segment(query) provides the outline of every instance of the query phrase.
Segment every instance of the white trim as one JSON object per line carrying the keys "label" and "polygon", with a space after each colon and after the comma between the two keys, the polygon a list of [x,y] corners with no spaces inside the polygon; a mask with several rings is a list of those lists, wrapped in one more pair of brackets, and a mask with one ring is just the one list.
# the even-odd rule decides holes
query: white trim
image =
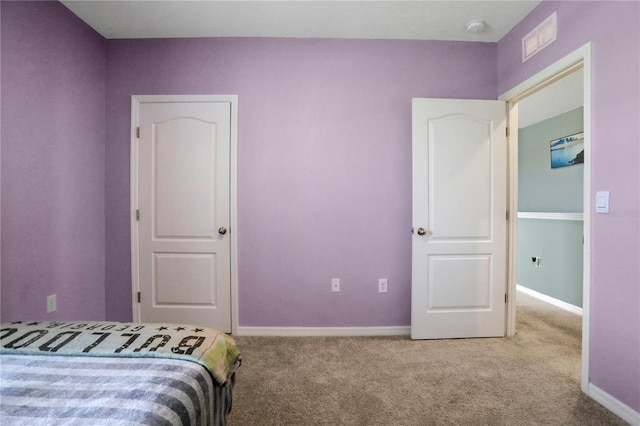
{"label": "white trim", "polygon": [[231,106],[230,137],[230,228],[229,234],[231,247],[231,329],[233,334],[237,334],[239,321],[238,316],[238,232],[237,209],[237,177],[238,95],[150,95],[138,96],[134,95],[131,99],[131,159],[130,172],[131,200],[130,209],[131,231],[132,285],[132,302],[133,318],[134,322],[140,322],[140,310],[137,301],[137,293],[140,289],[138,265],[138,249],[139,245],[138,226],[135,213],[137,208],[138,192],[138,140],[136,136],[136,128],[139,122],[138,112],[141,103],[162,102],[229,102]]}
{"label": "white trim", "polygon": [[567,213],[545,212],[518,212],[517,216],[519,220],[520,219],[530,219],[553,220],[580,221],[584,220],[584,213]]}
{"label": "white trim", "polygon": [[583,315],[583,310],[582,308],[544,294],[523,286],[517,283],[516,290],[529,295],[544,302],[548,303],[564,310],[575,314],[581,316]]}
{"label": "white trim", "polygon": [[[508,223],[507,270],[507,275],[506,292],[508,296],[506,307],[506,337],[514,336],[516,332],[516,318],[515,285],[517,278],[517,237],[518,221],[512,218],[513,214],[510,214],[510,219]],[[509,132],[507,143],[508,143],[508,156],[507,160],[508,174],[508,212],[518,212],[518,131]],[[518,129],[518,102],[509,100],[507,104],[508,125],[510,129]]]}
{"label": "white trim", "polygon": [[237,333],[239,325],[238,278],[238,233],[237,206],[237,178],[238,138],[238,95],[229,96],[231,104],[230,161],[230,222],[231,228],[229,233],[231,248],[231,305],[232,333]]}
{"label": "white trim", "polygon": [[584,129],[585,135],[584,144],[586,156],[584,166],[583,189],[584,198],[583,205],[583,313],[582,336],[582,350],[581,387],[584,392],[590,384],[589,362],[590,348],[590,316],[591,284],[591,214],[592,196],[591,192],[592,152],[592,87],[593,47],[592,43],[587,43],[582,49],[584,68],[584,79],[583,83],[584,99]]}
{"label": "white trim", "polygon": [[606,392],[602,390],[593,384],[590,384],[588,395],[607,409],[631,425],[640,425],[640,413],[620,401]]}
{"label": "white trim", "polygon": [[141,318],[140,307],[137,301],[137,294],[140,290],[139,275],[139,245],[138,224],[136,218],[136,210],[138,207],[138,160],[139,156],[138,149],[139,144],[136,135],[136,131],[139,121],[139,108],[140,102],[136,96],[132,96],[131,101],[130,155],[130,221],[131,243],[131,267],[132,313],[133,322],[140,322]]}
{"label": "white trim", "polygon": [[240,336],[338,336],[392,336],[399,335],[401,336],[410,335],[411,326],[400,326],[396,327],[239,327],[237,335]]}
{"label": "white trim", "polygon": [[[589,383],[590,316],[591,274],[591,207],[592,203],[591,184],[591,155],[593,151],[591,147],[592,131],[592,86],[593,44],[589,42],[516,86],[499,97],[499,99],[508,101],[510,109],[509,120],[509,126],[517,130],[517,102],[532,93],[546,86],[581,67],[584,69],[583,91],[584,99],[584,142],[585,154],[583,188],[583,233],[584,237],[583,252],[583,300],[581,390],[588,395]],[[510,141],[511,153],[509,158],[510,166],[510,211],[517,211],[517,153],[518,131],[513,131],[510,135]],[[510,256],[508,276],[508,294],[515,294],[516,288],[516,231],[514,221],[510,221],[510,234],[509,245]],[[513,335],[515,331],[515,304],[512,296],[507,305],[507,335]]]}

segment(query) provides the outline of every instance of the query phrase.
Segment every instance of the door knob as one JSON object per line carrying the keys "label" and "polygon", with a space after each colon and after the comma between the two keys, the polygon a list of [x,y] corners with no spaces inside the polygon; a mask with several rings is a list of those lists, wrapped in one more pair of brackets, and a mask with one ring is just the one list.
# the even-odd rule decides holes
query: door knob
{"label": "door knob", "polygon": [[423,236],[421,235],[425,235],[427,231],[426,230],[425,228],[420,227],[419,229],[418,227],[417,234]]}
{"label": "door knob", "polygon": [[221,227],[218,229],[218,233],[222,235],[225,235],[227,233],[227,229],[225,227]]}

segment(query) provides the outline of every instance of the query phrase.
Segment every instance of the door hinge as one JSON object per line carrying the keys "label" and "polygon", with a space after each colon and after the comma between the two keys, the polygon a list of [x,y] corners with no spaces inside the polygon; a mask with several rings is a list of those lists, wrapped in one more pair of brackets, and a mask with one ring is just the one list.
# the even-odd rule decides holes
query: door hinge
{"label": "door hinge", "polygon": [[509,128],[507,127],[505,127],[505,133],[506,137],[509,137],[510,131],[509,133]]}
{"label": "door hinge", "polygon": [[138,208],[136,211],[136,221],[139,221],[140,219],[140,211]]}
{"label": "door hinge", "polygon": [[509,294],[505,293],[505,305],[508,301],[508,295]]}
{"label": "door hinge", "polygon": [[508,221],[510,217],[509,210],[507,210],[506,213],[506,220]]}
{"label": "door hinge", "polygon": [[139,140],[140,136],[140,128],[139,125],[136,129],[136,138],[138,138]]}
{"label": "door hinge", "polygon": [[138,292],[137,295],[137,299],[138,303],[141,303],[141,292]]}

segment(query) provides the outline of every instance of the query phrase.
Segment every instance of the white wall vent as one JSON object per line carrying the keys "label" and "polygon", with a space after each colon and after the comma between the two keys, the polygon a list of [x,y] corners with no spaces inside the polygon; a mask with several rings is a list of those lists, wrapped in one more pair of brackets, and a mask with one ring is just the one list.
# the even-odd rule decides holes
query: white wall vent
{"label": "white wall vent", "polygon": [[542,50],[557,39],[557,15],[555,12],[522,39],[522,61],[524,62]]}

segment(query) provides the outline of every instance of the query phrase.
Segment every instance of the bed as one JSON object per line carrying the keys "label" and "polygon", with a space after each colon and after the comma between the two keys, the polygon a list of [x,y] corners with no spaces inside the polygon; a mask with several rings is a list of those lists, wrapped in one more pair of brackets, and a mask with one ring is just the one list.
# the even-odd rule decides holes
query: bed
{"label": "bed", "polygon": [[33,322],[2,323],[0,330],[0,424],[5,425],[213,425],[225,425],[231,407],[235,373],[240,364],[240,354],[231,337],[217,330],[192,325],[101,322]]}

